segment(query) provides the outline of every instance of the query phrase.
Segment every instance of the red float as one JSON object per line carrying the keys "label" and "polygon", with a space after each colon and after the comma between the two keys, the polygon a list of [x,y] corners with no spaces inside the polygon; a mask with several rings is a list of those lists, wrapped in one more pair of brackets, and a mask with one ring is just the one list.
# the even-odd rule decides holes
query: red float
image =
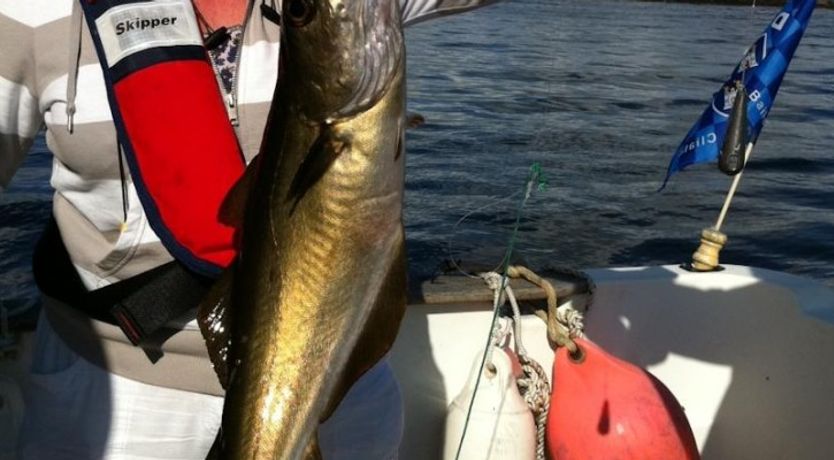
{"label": "red float", "polygon": [[564,347],[557,351],[553,369],[553,391],[548,418],[546,445],[549,458],[553,460],[638,460],[657,459],[661,460],[700,459],[699,453],[691,429],[681,406],[666,386],[645,370],[612,356],[588,340],[576,339],[581,351],[579,358],[572,357]]}

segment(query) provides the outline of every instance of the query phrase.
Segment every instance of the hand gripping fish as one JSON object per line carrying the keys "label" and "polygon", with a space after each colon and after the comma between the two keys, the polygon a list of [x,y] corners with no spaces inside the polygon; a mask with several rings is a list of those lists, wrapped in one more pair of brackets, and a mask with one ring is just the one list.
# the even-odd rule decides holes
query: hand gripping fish
{"label": "hand gripping fish", "polygon": [[404,180],[405,54],[398,0],[284,0],[282,8],[282,41],[281,72],[259,157],[232,193],[239,196],[247,191],[239,259],[215,285],[200,309],[199,320],[215,368],[227,391],[220,433],[210,455],[226,459],[283,459],[316,458],[316,427],[332,413],[352,384],[390,350],[404,313],[406,298],[406,275],[402,213]]}

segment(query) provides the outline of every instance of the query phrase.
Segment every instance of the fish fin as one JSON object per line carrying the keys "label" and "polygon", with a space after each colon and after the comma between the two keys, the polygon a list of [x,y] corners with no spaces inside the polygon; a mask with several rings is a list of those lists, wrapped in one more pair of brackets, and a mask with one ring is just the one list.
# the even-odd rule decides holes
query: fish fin
{"label": "fish fin", "polygon": [[426,120],[424,116],[418,113],[414,112],[408,112],[406,116],[406,125],[408,129],[414,129],[419,127],[424,124]]}
{"label": "fish fin", "polygon": [[329,124],[321,123],[319,130],[319,135],[310,148],[294,177],[289,189],[288,200],[294,200],[293,209],[303,197],[321,178],[340,155],[350,148],[350,141],[335,134]]}
{"label": "fish fin", "polygon": [[229,379],[229,373],[227,359],[229,355],[230,341],[230,328],[231,316],[229,310],[230,305],[231,289],[234,277],[234,264],[227,269],[215,283],[201,303],[198,308],[197,321],[207,346],[209,357],[222,387],[227,390]]}
{"label": "fish fin", "polygon": [[316,430],[312,435],[308,444],[302,456],[303,460],[321,460],[323,459],[318,443],[318,433]]}
{"label": "fish fin", "polygon": [[406,254],[404,243],[400,243],[399,247],[376,298],[374,305],[348,360],[346,367],[323,415],[320,421],[326,420],[336,409],[348,391],[359,378],[383,358],[392,347],[398,333],[400,324],[405,313],[407,301],[407,277]]}
{"label": "fish fin", "polygon": [[243,222],[246,206],[251,191],[255,184],[260,162],[261,155],[257,155],[249,164],[241,176],[232,186],[221,204],[219,211],[219,221],[225,224],[236,228],[240,228]]}

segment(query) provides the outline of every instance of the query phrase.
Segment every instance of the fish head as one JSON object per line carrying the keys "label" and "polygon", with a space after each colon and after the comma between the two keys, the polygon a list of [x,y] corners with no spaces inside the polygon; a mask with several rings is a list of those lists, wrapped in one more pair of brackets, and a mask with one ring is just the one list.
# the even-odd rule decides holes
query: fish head
{"label": "fish head", "polygon": [[294,100],[284,102],[297,105],[298,112],[311,121],[327,121],[347,117],[366,110],[380,100],[400,73],[405,56],[399,0],[284,0],[282,6],[283,29],[282,58],[282,79],[294,89],[288,96]]}

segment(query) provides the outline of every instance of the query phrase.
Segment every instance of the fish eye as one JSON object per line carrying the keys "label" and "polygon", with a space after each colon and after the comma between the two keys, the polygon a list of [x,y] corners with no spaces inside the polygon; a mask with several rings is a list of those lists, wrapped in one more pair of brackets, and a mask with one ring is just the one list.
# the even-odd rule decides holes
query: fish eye
{"label": "fish eye", "polygon": [[289,6],[287,10],[287,14],[290,25],[297,27],[302,27],[309,23],[313,18],[315,14],[315,9],[312,0],[290,0]]}

